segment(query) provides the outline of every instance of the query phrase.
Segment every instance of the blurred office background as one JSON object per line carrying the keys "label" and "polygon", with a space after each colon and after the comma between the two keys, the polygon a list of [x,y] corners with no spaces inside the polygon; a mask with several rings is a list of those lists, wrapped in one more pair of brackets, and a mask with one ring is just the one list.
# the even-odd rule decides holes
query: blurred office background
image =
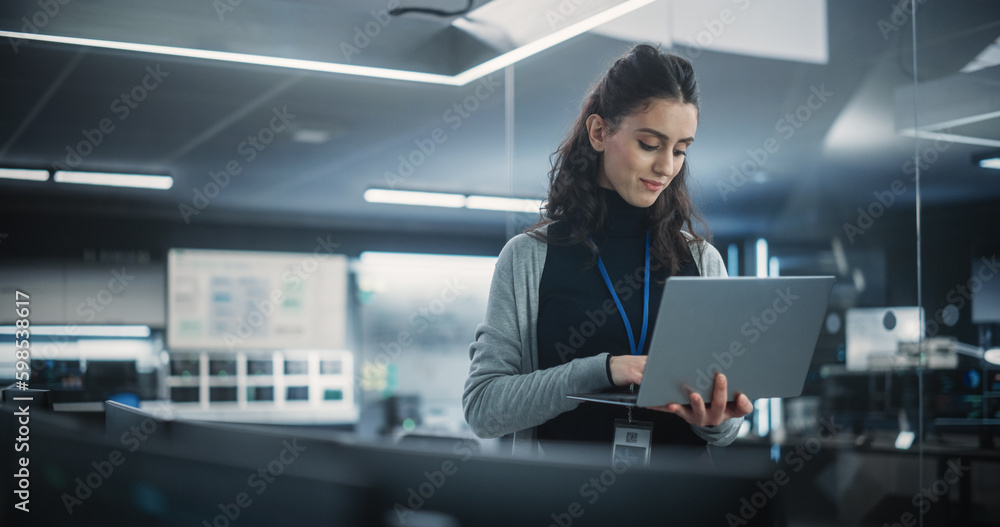
{"label": "blurred office background", "polygon": [[[173,416],[184,419],[313,427],[373,438],[415,436],[471,437],[460,407],[470,342],[484,314],[495,257],[508,239],[537,221],[552,154],[575,117],[589,85],[635,42],[653,42],[692,61],[701,86],[698,138],[688,153],[692,191],[732,276],[836,275],[837,279],[801,398],[759,401],[734,446],[780,461],[831,422],[843,427],[801,477],[809,482],[808,500],[790,506],[792,525],[821,518],[848,525],[891,525],[916,510],[914,496],[931,487],[939,498],[925,518],[943,525],[984,525],[1000,522],[1000,480],[995,436],[1000,424],[1000,110],[1000,3],[985,0],[919,1],[846,0],[471,1],[456,0],[324,2],[309,0],[252,0],[185,3],[9,0],[0,7],[0,294],[0,380],[14,383],[15,292],[30,294],[31,387],[49,389],[57,411],[101,411],[106,398],[143,408],[166,401]],[[948,461],[973,468],[940,490]],[[389,15],[396,5],[420,10]],[[482,443],[502,452],[503,439]]]}

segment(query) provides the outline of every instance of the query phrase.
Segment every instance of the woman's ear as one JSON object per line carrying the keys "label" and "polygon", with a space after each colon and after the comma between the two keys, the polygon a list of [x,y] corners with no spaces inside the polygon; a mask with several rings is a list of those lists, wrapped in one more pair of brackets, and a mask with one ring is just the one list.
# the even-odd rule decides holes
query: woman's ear
{"label": "woman's ear", "polygon": [[586,125],[588,133],[588,137],[593,148],[599,152],[603,152],[605,148],[605,142],[608,131],[606,124],[602,117],[596,114],[591,114],[586,121]]}

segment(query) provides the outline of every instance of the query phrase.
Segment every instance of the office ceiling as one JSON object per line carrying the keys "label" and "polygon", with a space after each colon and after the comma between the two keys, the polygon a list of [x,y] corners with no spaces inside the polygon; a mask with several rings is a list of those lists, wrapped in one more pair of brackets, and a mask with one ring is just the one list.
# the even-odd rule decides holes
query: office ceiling
{"label": "office ceiling", "polygon": [[[361,198],[365,189],[375,187],[543,198],[549,157],[577,112],[587,88],[631,43],[591,31],[519,62],[514,69],[514,180],[507,175],[504,71],[458,87],[36,42],[0,42],[0,167],[51,168],[55,162],[83,170],[170,174],[176,183],[166,191],[0,180],[0,206],[4,211],[161,218],[179,222],[330,226],[361,229],[475,234],[504,232],[508,213],[370,204]],[[899,202],[914,201],[907,161],[913,158],[914,140],[898,133],[897,91],[913,84],[910,21],[893,17],[894,1],[846,0],[827,2],[828,63],[816,63],[676,45],[675,52],[691,57],[701,82],[702,104],[697,140],[690,154],[695,194],[717,236],[743,236],[765,233],[792,238],[826,234],[899,178],[908,185]],[[0,30],[25,31],[26,18],[44,33],[338,62],[348,59],[352,64],[454,74],[497,54],[498,50],[450,25],[454,18],[412,13],[390,18],[362,48],[357,29],[378,21],[387,1],[256,0],[179,3],[110,0],[58,3],[58,13],[40,17],[38,1],[8,0],[0,7]],[[921,4],[918,20],[920,81],[933,82],[952,77],[1000,36],[1000,4],[989,0]],[[924,142],[923,202],[936,204],[1000,200],[1000,172],[973,167],[971,156],[999,148],[981,145]],[[967,136],[1000,140],[1000,119],[953,127]],[[825,100],[796,128],[782,127],[778,120],[820,99],[808,97],[823,90]],[[1000,87],[1000,66],[965,74],[981,87]],[[464,0],[403,1],[403,5],[450,10],[464,8]],[[954,104],[959,115],[1000,109],[995,97],[968,111],[961,100],[932,103]],[[228,167],[233,172],[226,187],[213,197],[210,182]],[[759,167],[754,159],[770,137],[779,145]],[[733,185],[733,165],[751,168],[747,183]],[[410,173],[399,173],[400,155],[419,161]],[[515,225],[528,225],[533,218],[516,214]],[[247,140],[271,141],[255,149]],[[196,197],[196,190],[210,193],[206,202]]]}

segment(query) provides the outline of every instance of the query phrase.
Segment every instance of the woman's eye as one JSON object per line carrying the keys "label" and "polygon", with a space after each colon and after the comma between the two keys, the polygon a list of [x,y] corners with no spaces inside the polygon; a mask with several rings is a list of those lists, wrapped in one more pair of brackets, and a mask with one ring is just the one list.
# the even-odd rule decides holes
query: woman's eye
{"label": "woman's eye", "polygon": [[641,148],[647,151],[654,151],[658,149],[658,145],[649,145],[642,141],[639,141],[639,146],[640,144]]}
{"label": "woman's eye", "polygon": [[686,156],[686,151],[676,150],[674,152],[675,157],[676,156]]}

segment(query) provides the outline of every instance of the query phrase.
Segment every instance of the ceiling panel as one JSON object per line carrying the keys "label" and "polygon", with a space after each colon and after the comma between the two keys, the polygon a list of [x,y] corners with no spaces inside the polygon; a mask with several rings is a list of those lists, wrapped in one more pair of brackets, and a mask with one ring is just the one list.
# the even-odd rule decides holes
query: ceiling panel
{"label": "ceiling panel", "polygon": [[[107,117],[116,126],[79,166],[85,169],[170,173],[176,184],[168,191],[117,189],[0,180],[0,206],[9,211],[67,211],[82,214],[127,214],[184,221],[179,208],[212,181],[209,174],[236,160],[242,170],[209,206],[188,221],[347,225],[363,228],[465,233],[502,232],[508,217],[503,213],[380,205],[363,202],[363,190],[379,185],[439,127],[448,137],[411,174],[396,181],[396,188],[503,194],[511,189],[505,155],[503,72],[494,73],[487,85],[442,86],[55,45],[28,43],[0,46],[0,165],[50,167]],[[847,0],[827,3],[829,56],[826,64],[676,46],[674,51],[693,60],[701,85],[701,114],[696,142],[691,151],[695,193],[718,234],[735,236],[761,228],[794,227],[812,214],[817,225],[872,199],[870,193],[897,178],[913,149],[913,139],[894,134],[893,92],[909,80],[907,36],[883,38],[877,22],[892,12],[892,1]],[[525,197],[543,197],[551,154],[570,125],[589,86],[630,44],[618,39],[587,33],[523,61],[515,67],[515,156],[513,194]],[[125,11],[138,22],[125,33],[155,20],[161,33],[211,43],[256,43],[277,53],[326,46],[350,33],[380,2],[244,2],[220,21],[207,2],[172,6],[160,17],[160,5],[139,1]],[[1000,24],[988,23],[997,3],[964,0],[955,7],[923,5],[929,25],[919,60],[928,64],[925,83],[954,74],[987,44],[1000,36]],[[414,55],[433,55],[440,66],[475,55],[478,48],[459,45],[446,21],[420,15],[407,15],[358,56],[375,63],[426,64]],[[1000,198],[1000,178],[986,176],[969,161],[978,149],[958,144],[927,169],[926,200],[950,203]],[[780,148],[737,194],[723,196],[718,186],[777,130],[779,120],[808,101],[816,89],[833,92],[803,127],[782,142]],[[155,66],[170,74],[123,120],[110,105],[137,87]],[[296,115],[251,162],[239,146],[269,125],[276,109]],[[89,17],[120,4],[110,0],[76,11],[70,2],[51,24],[108,25]],[[11,27],[38,5],[18,0],[0,6],[0,27]],[[293,141],[298,130],[324,131],[329,139],[318,144]],[[459,118],[455,106],[473,100],[476,109]],[[446,9],[461,8],[465,2],[427,2]],[[420,46],[397,45],[423,34]],[[968,126],[989,134],[990,123]]]}

